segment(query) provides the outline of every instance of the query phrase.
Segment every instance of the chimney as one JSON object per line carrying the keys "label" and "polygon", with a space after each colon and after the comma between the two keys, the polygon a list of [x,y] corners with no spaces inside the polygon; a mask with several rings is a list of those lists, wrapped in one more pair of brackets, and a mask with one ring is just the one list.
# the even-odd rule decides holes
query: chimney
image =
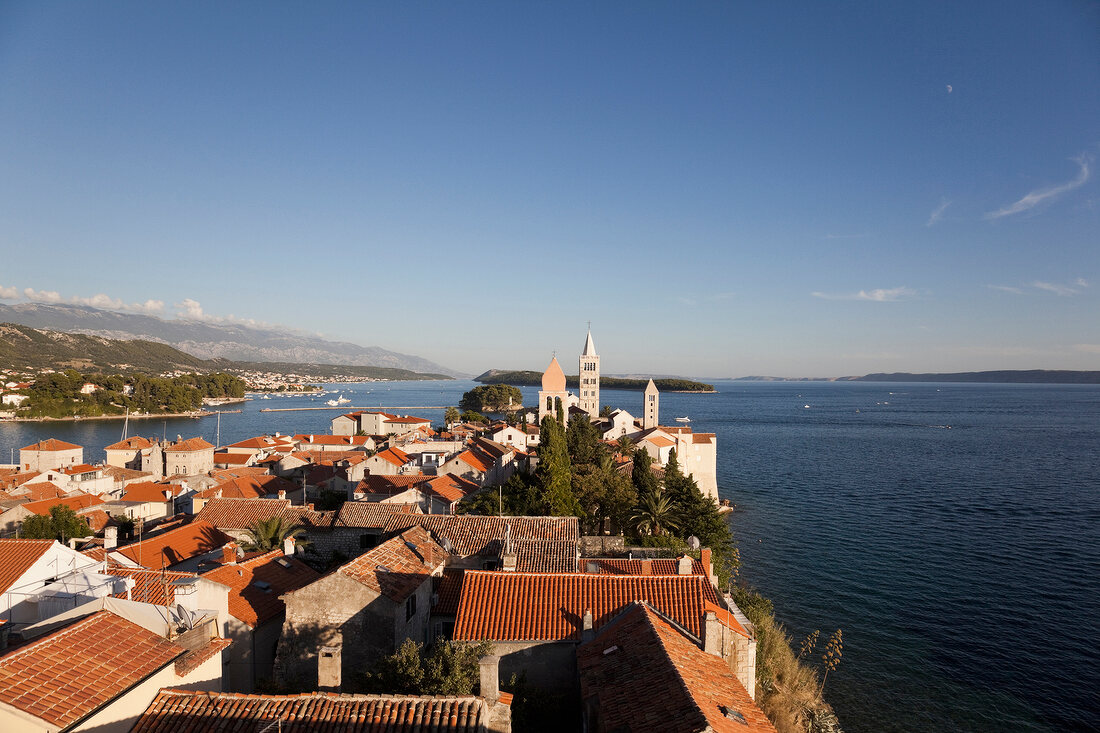
{"label": "chimney", "polygon": [[722,625],[719,621],[714,611],[709,610],[704,614],[703,625],[703,652],[717,656],[722,657]]}
{"label": "chimney", "polygon": [[285,500],[286,498],[286,491],[282,489],[278,490],[277,495],[279,500]]}
{"label": "chimney", "polygon": [[648,558],[643,558],[641,561],[641,575],[646,576],[653,574],[652,569],[652,560]]}
{"label": "chimney", "polygon": [[707,547],[701,549],[701,555],[700,559],[704,572],[709,577],[713,577],[712,553],[711,548]]}
{"label": "chimney", "polygon": [[591,608],[585,610],[582,620],[582,632],[581,639],[582,643],[592,640],[595,635],[593,627],[593,614]]}
{"label": "chimney", "polygon": [[686,555],[678,559],[677,571],[679,575],[688,575],[692,574],[693,564],[693,560],[690,556]]}
{"label": "chimney", "polygon": [[286,537],[283,544],[283,552],[285,556],[292,557],[296,551],[296,541],[294,537]]}
{"label": "chimney", "polygon": [[325,691],[339,692],[342,684],[342,655],[341,644],[331,646],[322,646],[318,654],[318,688]]}
{"label": "chimney", "polygon": [[480,683],[480,696],[486,700],[490,705],[494,705],[500,698],[499,683],[499,656],[487,655],[479,659]]}
{"label": "chimney", "polygon": [[118,529],[117,526],[107,526],[104,531],[104,542],[103,546],[105,550],[112,550],[117,548]]}
{"label": "chimney", "polygon": [[513,552],[506,552],[501,555],[502,565],[502,570],[512,572],[516,570],[518,562],[518,555]]}
{"label": "chimney", "polygon": [[236,543],[231,541],[225,544],[222,548],[222,564],[235,564],[237,560],[237,553],[238,547]]}

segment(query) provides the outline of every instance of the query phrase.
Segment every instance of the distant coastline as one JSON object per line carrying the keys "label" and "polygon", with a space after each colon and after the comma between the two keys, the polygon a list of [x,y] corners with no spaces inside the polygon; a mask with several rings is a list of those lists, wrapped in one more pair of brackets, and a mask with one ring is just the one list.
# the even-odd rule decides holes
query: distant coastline
{"label": "distant coastline", "polygon": [[74,422],[114,420],[135,420],[159,418],[190,418],[197,419],[218,414],[218,411],[197,410],[188,412],[164,413],[146,413],[122,415],[75,416],[53,417],[46,416],[36,417],[22,417],[0,418],[0,423],[31,422]]}
{"label": "distant coastline", "polygon": [[990,371],[948,373],[874,373],[861,376],[850,376],[834,378],[793,378],[762,376],[737,377],[732,381],[759,381],[812,382],[833,381],[881,382],[921,382],[998,383],[1057,384],[1100,384],[1100,371],[1048,370],[996,370]]}

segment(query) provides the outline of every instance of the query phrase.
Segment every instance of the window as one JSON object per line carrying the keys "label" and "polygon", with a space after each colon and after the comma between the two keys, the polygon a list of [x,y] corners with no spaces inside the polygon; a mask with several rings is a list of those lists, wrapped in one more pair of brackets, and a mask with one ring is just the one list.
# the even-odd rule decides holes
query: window
{"label": "window", "polygon": [[375,547],[378,542],[378,536],[370,533],[366,533],[359,536],[359,543],[360,549],[369,549]]}
{"label": "window", "polygon": [[416,597],[415,593],[409,597],[406,602],[406,621],[410,620],[416,613]]}

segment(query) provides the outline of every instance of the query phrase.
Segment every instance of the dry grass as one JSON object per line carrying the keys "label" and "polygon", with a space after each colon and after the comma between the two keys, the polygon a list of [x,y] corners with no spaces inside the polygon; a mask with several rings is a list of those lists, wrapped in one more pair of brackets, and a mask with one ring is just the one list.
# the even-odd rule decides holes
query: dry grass
{"label": "dry grass", "polygon": [[821,678],[816,670],[801,663],[792,648],[792,641],[785,629],[774,617],[770,602],[754,594],[746,594],[752,597],[737,597],[738,603],[753,622],[757,638],[757,702],[780,733],[804,733],[818,729],[814,720],[826,711],[832,712],[821,695]]}

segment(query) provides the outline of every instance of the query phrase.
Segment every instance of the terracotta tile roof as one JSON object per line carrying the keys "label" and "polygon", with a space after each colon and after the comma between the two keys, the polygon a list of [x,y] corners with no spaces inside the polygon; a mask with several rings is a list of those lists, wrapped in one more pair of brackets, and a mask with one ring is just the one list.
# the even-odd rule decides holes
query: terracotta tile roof
{"label": "terracotta tile roof", "polygon": [[249,476],[258,476],[269,475],[268,469],[260,466],[234,466],[236,467],[221,469],[216,469],[210,473],[211,477],[220,482],[227,481],[231,479]]}
{"label": "terracotta tile roof", "polygon": [[5,592],[36,562],[55,544],[55,540],[9,539],[0,539],[0,593]]}
{"label": "terracotta tile roof", "polygon": [[664,436],[658,435],[654,435],[643,439],[644,442],[650,443],[658,447],[667,447],[676,445],[674,441]]}
{"label": "terracotta tile roof", "polygon": [[213,638],[204,645],[178,658],[175,662],[175,672],[178,677],[184,677],[197,669],[205,662],[233,644],[230,639]]}
{"label": "terracotta tile roof", "polygon": [[424,488],[450,502],[458,501],[480,488],[476,483],[454,475],[448,474],[432,478],[425,484]]}
{"label": "terracotta tile roof", "polygon": [[459,568],[445,568],[441,576],[433,577],[433,591],[436,595],[437,600],[431,611],[433,615],[453,615],[457,613],[463,578],[464,570]]}
{"label": "terracotta tile roof", "polygon": [[294,436],[294,440],[300,442],[314,445],[362,446],[367,444],[369,436],[361,435],[355,435],[351,436],[343,435],[314,435],[300,434]]}
{"label": "terracotta tile roof", "polygon": [[420,510],[418,504],[408,503],[384,504],[376,502],[346,501],[337,512],[332,526],[337,527],[375,528],[381,529],[394,514],[419,514]]}
{"label": "terracotta tile roof", "polygon": [[181,527],[167,531],[155,537],[114,550],[145,568],[158,569],[171,566],[192,558],[217,550],[233,539],[206,521],[198,519]]}
{"label": "terracotta tile roof", "polygon": [[407,424],[421,424],[426,423],[430,424],[430,419],[407,416],[405,417],[391,417],[385,420],[386,423]]}
{"label": "terracotta tile roof", "polygon": [[53,498],[29,502],[22,505],[24,509],[32,513],[45,516],[49,514],[50,509],[55,506],[65,506],[77,511],[106,503],[97,496],[86,494],[78,494],[62,498]]}
{"label": "terracotta tile roof", "polygon": [[165,451],[180,452],[192,452],[216,448],[214,446],[201,437],[196,437],[174,442],[165,447]]}
{"label": "terracotta tile roof", "polygon": [[143,450],[151,447],[155,444],[153,441],[139,436],[133,436],[119,442],[106,446],[104,450]]}
{"label": "terracotta tile roof", "polygon": [[169,689],[162,689],[132,729],[132,733],[210,733],[241,730],[254,731],[280,720],[279,730],[283,733],[381,733],[473,733],[485,730],[488,718],[487,707],[482,699],[474,697],[375,695],[353,695],[318,692],[282,696],[203,692]]}
{"label": "terracotta tile roof", "polygon": [[39,501],[47,499],[61,498],[65,497],[67,493],[51,482],[45,481],[28,484],[24,484],[17,490],[13,490],[11,493],[19,498],[31,501]]}
{"label": "terracotta tile roof", "polygon": [[121,498],[122,501],[148,502],[156,502],[165,503],[169,500],[165,496],[165,491],[170,492],[171,496],[177,496],[181,490],[178,485],[156,483],[151,481],[130,483]]}
{"label": "terracotta tile roof", "polygon": [[717,605],[708,601],[705,605],[704,611],[713,611],[720,622],[728,628],[747,638],[752,638],[752,636],[731,611],[724,609]]}
{"label": "terracotta tile roof", "polygon": [[432,539],[431,535],[421,527],[413,527],[400,535],[381,544],[342,567],[337,571],[380,593],[395,602],[402,602],[443,565],[447,556],[446,551]]}
{"label": "terracotta tile roof", "polygon": [[287,480],[274,475],[262,474],[232,478],[197,494],[201,498],[228,498],[251,499],[277,495],[280,490],[290,492],[296,491],[299,487]]}
{"label": "terracotta tile roof", "polygon": [[[175,587],[171,582],[198,577],[196,573],[162,570],[135,569],[111,564],[105,574],[131,579],[135,582],[130,592],[129,600],[165,606],[175,603]],[[117,598],[127,599],[127,594],[124,592],[113,594]],[[94,550],[85,550],[84,554],[91,556]],[[96,559],[106,559],[104,554]]]}
{"label": "terracotta tile roof", "polygon": [[61,728],[73,725],[185,653],[184,649],[133,623],[106,611],[100,611],[0,657],[0,701],[34,717]]}
{"label": "terracotta tile roof", "polygon": [[450,543],[454,554],[463,557],[485,553],[500,554],[508,530],[514,543],[523,540],[549,540],[579,543],[579,526],[577,517],[498,517],[471,515],[398,515],[390,517],[383,529],[388,534],[419,524],[431,530],[437,537],[444,538]]}
{"label": "terracotta tile roof", "polygon": [[242,466],[246,465],[254,459],[254,454],[250,453],[236,453],[218,452],[214,454],[214,463],[218,465],[238,465]]}
{"label": "terracotta tile roof", "polygon": [[309,584],[318,579],[321,575],[308,566],[292,557],[284,557],[282,550],[277,549],[243,562],[225,565],[203,574],[203,577],[230,587],[229,600],[229,613],[252,628],[285,612],[285,605],[279,596]]}
{"label": "terracotta tile roof", "polygon": [[101,546],[96,546],[81,550],[81,553],[94,560],[99,561],[106,561],[106,550]]}
{"label": "terracotta tile roof", "polygon": [[399,467],[404,465],[410,461],[409,456],[398,448],[392,447],[375,454],[374,456]]}
{"label": "terracotta tile roof", "polygon": [[628,604],[637,600],[645,600],[694,634],[699,634],[706,601],[719,602],[715,592],[708,579],[698,576],[631,576],[483,571],[467,571],[463,582],[454,638],[461,640],[488,639],[502,641],[540,640],[576,640],[580,638],[581,620],[586,610],[592,610],[595,629],[599,629]]}
{"label": "terracotta tile roof", "polygon": [[40,471],[33,471],[29,472],[22,472],[10,473],[0,477],[0,485],[5,489],[10,490],[21,486],[42,475]]}
{"label": "terracotta tile roof", "polygon": [[722,658],[704,652],[690,639],[647,605],[634,604],[599,632],[596,638],[577,649],[577,661],[583,700],[597,703],[600,730],[638,733],[659,729],[664,733],[775,733],[775,728],[753,701]]}
{"label": "terracotta tile roof", "polygon": [[259,449],[273,449],[279,447],[290,447],[301,436],[297,436],[293,439],[286,436],[269,436],[265,435],[247,439],[231,444],[226,447],[236,448]]}
{"label": "terracotta tile roof", "polygon": [[[580,558],[578,565],[578,572],[591,572],[594,565],[596,573],[619,575],[678,575],[678,559],[671,558],[638,559],[616,558],[589,558]],[[693,559],[692,574],[697,575],[707,575],[702,564],[698,559]],[[647,572],[643,567],[647,562],[649,567]]]}
{"label": "terracotta tile roof", "polygon": [[83,510],[78,512],[79,516],[84,518],[89,522],[89,527],[93,532],[98,533],[104,529],[112,518],[104,511],[100,509],[91,509],[89,510]]}
{"label": "terracotta tile roof", "polygon": [[488,472],[492,467],[492,461],[486,456],[477,451],[468,449],[455,456],[452,460],[465,463],[475,469],[481,472]]}
{"label": "terracotta tile roof", "polygon": [[103,467],[86,464],[79,464],[73,466],[61,468],[60,472],[67,475],[76,475],[101,471]]}
{"label": "terracotta tile roof", "polygon": [[265,521],[278,516],[293,524],[297,524],[313,515],[312,505],[302,506],[292,506],[289,499],[244,499],[222,498],[209,500],[196,516],[196,521],[205,521],[220,529],[243,530],[259,521]]}
{"label": "terracotta tile roof", "polygon": [[400,493],[426,483],[431,477],[419,473],[393,476],[373,475],[366,476],[356,485],[355,493],[363,493],[391,495]]}
{"label": "terracotta tile roof", "polygon": [[20,450],[53,452],[56,451],[66,451],[78,449],[82,449],[82,446],[62,441],[54,438],[50,438],[27,446]]}
{"label": "terracotta tile roof", "polygon": [[516,571],[521,572],[536,572],[573,573],[577,565],[578,551],[578,543],[570,540],[553,540],[521,539],[513,541],[513,547],[517,557]]}
{"label": "terracotta tile roof", "polygon": [[716,436],[714,433],[694,433],[692,442],[696,444],[707,443],[711,443]]}

